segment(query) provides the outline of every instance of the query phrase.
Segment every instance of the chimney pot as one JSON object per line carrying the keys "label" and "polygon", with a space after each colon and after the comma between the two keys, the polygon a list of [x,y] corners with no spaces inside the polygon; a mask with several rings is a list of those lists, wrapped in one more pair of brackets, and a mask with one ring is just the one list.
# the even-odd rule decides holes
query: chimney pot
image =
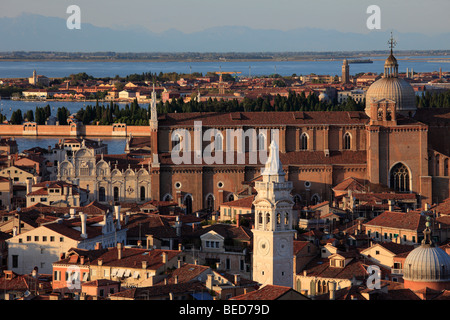
{"label": "chimney pot", "polygon": [[162,263],[165,264],[167,263],[167,254],[168,253],[164,252],[162,254]]}
{"label": "chimney pot", "polygon": [[98,259],[98,265],[101,266],[102,266],[103,260],[102,259]]}
{"label": "chimney pot", "polygon": [[123,243],[119,242],[117,244],[117,259],[120,260],[121,260],[122,256],[122,244]]}
{"label": "chimney pot", "polygon": [[145,269],[147,268],[147,261],[142,261],[142,268]]}

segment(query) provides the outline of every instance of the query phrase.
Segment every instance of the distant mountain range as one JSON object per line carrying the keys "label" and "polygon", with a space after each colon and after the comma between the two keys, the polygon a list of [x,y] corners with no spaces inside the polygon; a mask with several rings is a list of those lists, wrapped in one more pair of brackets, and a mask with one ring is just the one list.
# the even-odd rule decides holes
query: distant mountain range
{"label": "distant mountain range", "polygon": [[[91,24],[81,22],[81,30],[67,30],[65,19],[31,14],[23,14],[13,18],[0,18],[0,51],[49,51],[82,52],[108,51],[123,52],[262,52],[307,51],[351,51],[386,50],[389,37],[389,31],[373,31],[366,34],[340,32],[333,30],[325,30],[314,28],[303,28],[286,31],[254,29],[248,27],[236,26],[212,27],[199,32],[187,33],[172,29],[161,33],[155,33],[142,28],[136,28],[125,30],[116,30],[111,28],[97,27]],[[430,36],[417,33],[404,33],[394,32],[398,43],[398,50],[450,50],[450,33],[444,33],[434,36]]]}

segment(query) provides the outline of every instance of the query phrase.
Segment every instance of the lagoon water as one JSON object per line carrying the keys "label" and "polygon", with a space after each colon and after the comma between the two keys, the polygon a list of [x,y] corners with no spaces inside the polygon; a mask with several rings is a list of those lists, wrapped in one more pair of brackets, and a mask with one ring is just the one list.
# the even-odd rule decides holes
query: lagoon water
{"label": "lagoon water", "polygon": [[[69,61],[0,61],[0,78],[16,78],[31,77],[33,70],[48,77],[63,77],[73,74],[84,72],[95,77],[107,77],[124,76],[136,73],[140,74],[144,72],[160,73],[171,72],[183,73],[198,72],[204,74],[220,70],[225,71],[240,72],[245,76],[259,76],[277,73],[283,76],[289,76],[293,74],[302,75],[311,73],[337,75],[341,74],[342,60],[301,61],[284,61],[212,62],[91,62]],[[44,106],[49,103],[54,117],[58,108],[64,106],[72,113],[76,113],[79,109],[84,108],[89,104],[95,104],[95,102],[34,101],[32,102],[7,100],[3,99],[0,103],[0,112],[9,119],[13,111],[20,109],[24,112],[28,110],[35,110],[36,106]],[[418,57],[397,57],[399,61],[400,72],[405,72],[407,68],[419,72],[425,72],[438,71],[440,67],[445,71],[450,71],[450,61],[448,56]],[[350,74],[354,75],[361,72],[383,73],[384,57],[360,57],[360,59],[371,58],[374,63],[350,64]],[[20,152],[35,146],[46,148],[55,144],[59,138],[26,137],[16,137]],[[108,154],[118,154],[124,152],[125,138],[102,138],[108,145]]]}
{"label": "lagoon water", "polygon": [[[241,72],[244,76],[259,76],[277,73],[283,76],[291,76],[292,74],[303,75],[311,73],[337,75],[341,75],[342,59],[335,60],[301,61],[258,61],[228,62],[221,61],[213,62],[130,62],[115,61],[111,62],[57,61],[0,61],[0,78],[7,78],[30,77],[36,68],[37,73],[49,77],[63,77],[73,74],[84,72],[95,77],[107,77],[124,76],[136,73],[140,75],[144,72],[161,73],[172,72],[183,73],[198,72],[204,75],[208,72],[223,71]],[[423,56],[396,56],[399,61],[400,72],[405,72],[406,68],[413,69],[418,72],[437,71],[441,66],[444,71],[450,71],[450,61],[448,56]],[[359,59],[371,58],[374,63],[350,64],[350,74],[353,75],[362,72],[383,72],[383,67],[386,57],[360,57]]]}

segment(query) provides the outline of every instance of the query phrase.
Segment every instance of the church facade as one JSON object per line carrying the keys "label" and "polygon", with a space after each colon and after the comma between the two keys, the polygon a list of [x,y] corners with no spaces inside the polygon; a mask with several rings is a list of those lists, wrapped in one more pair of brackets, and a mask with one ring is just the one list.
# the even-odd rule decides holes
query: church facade
{"label": "church facade", "polygon": [[[449,135],[450,112],[446,110],[416,109],[415,94],[410,84],[398,77],[398,64],[392,52],[386,61],[383,77],[372,84],[366,93],[366,111],[300,112],[173,113],[156,115],[156,103],[152,102],[150,123],[151,133],[149,137],[141,140],[132,137],[127,145],[128,153],[121,155],[95,155],[86,148],[81,148],[70,158],[58,163],[58,179],[77,184],[89,190],[91,198],[106,203],[121,201],[173,200],[186,207],[187,213],[203,209],[216,210],[224,202],[235,200],[261,180],[261,170],[266,161],[250,162],[250,156],[254,149],[268,151],[272,140],[276,139],[286,181],[292,183],[292,195],[295,201],[305,205],[332,199],[333,194],[331,188],[350,176],[387,187],[397,192],[417,193],[421,206],[442,201],[449,196],[449,165],[450,145],[442,138]],[[194,142],[199,142],[202,151],[214,145],[214,154],[216,160],[222,157],[223,161],[207,162],[197,150]],[[188,161],[175,164],[173,155],[181,151]],[[219,151],[231,152],[233,161],[227,161],[225,154],[217,158]],[[244,132],[242,138],[227,134],[231,132]],[[244,162],[236,161],[243,155]],[[184,131],[184,136],[177,133]]]}

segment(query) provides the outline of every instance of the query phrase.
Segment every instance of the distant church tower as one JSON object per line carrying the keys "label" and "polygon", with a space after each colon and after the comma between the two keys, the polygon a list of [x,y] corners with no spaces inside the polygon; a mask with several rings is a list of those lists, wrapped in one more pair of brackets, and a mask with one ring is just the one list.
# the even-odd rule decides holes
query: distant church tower
{"label": "distant church tower", "polygon": [[155,90],[155,86],[153,83],[153,89],[151,99],[150,118],[149,123],[150,127],[152,158],[152,163],[155,165],[159,164],[158,155],[158,121],[157,114],[156,99],[157,99]]}
{"label": "distant church tower", "polygon": [[342,71],[342,82],[343,84],[347,84],[350,83],[349,72],[349,65],[347,59],[345,59],[343,60]]}
{"label": "distant church tower", "polygon": [[253,280],[258,282],[263,285],[268,284],[293,287],[293,241],[295,230],[292,229],[292,210],[294,203],[290,193],[293,188],[293,183],[290,181],[285,181],[285,177],[279,157],[279,151],[276,142],[272,141],[268,160],[262,172],[263,180],[255,182],[255,187],[257,194],[253,203],[255,208],[255,227],[252,231],[254,244],[253,257]]}

